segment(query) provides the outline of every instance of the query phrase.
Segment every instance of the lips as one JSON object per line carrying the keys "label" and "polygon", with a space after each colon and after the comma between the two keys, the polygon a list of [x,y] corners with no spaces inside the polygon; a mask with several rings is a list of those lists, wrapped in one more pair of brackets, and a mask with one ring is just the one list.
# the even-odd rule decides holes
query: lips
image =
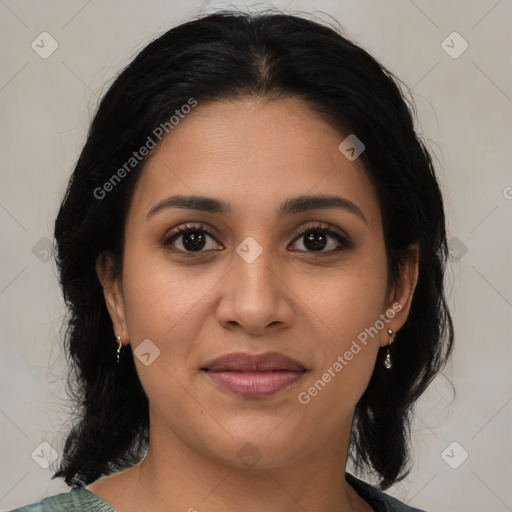
{"label": "lips", "polygon": [[276,352],[266,352],[261,354],[233,353],[219,357],[205,364],[201,369],[221,388],[234,394],[248,398],[258,398],[274,394],[295,385],[308,370],[300,362]]}
{"label": "lips", "polygon": [[217,358],[207,363],[202,369],[215,372],[224,371],[255,372],[282,371],[282,370],[297,371],[302,371],[306,369],[302,364],[295,360],[276,352],[266,352],[261,354],[237,353],[228,354]]}

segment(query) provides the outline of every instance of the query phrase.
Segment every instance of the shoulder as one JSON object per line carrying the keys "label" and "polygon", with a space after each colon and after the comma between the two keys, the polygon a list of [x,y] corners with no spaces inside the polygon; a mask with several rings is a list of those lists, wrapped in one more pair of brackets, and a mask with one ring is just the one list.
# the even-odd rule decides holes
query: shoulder
{"label": "shoulder", "polygon": [[111,506],[94,494],[82,487],[78,487],[72,489],[68,492],[45,498],[39,502],[14,509],[9,512],[65,512],[72,510],[77,512],[81,511],[94,512],[117,512]]}
{"label": "shoulder", "polygon": [[349,473],[346,473],[346,480],[363,499],[373,508],[375,512],[425,512],[424,510],[412,507],[381,491],[376,487],[355,477]]}

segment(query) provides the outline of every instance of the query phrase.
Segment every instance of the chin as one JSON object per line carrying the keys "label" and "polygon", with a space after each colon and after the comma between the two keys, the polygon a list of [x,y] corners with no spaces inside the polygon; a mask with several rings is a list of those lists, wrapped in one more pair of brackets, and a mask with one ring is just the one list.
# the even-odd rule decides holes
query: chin
{"label": "chin", "polygon": [[[232,437],[227,434],[221,439],[214,440],[210,437],[205,443],[210,445],[211,454],[228,466],[257,470],[270,469],[289,465],[301,458],[313,443],[313,438],[309,444],[306,439],[302,438],[303,431],[299,433],[300,429],[298,425],[296,430],[291,430],[278,425],[283,418],[277,421],[273,418],[266,418],[259,421],[254,422],[251,427],[243,428],[239,427],[235,433],[226,425],[226,430],[231,433]],[[312,437],[316,437],[313,432]]]}

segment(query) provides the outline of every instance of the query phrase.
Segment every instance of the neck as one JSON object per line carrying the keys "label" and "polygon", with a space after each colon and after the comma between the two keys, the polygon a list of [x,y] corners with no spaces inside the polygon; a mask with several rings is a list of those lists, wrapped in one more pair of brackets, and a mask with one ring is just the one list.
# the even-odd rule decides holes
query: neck
{"label": "neck", "polygon": [[326,443],[300,458],[270,467],[258,463],[251,467],[241,467],[210,457],[183,442],[160,425],[152,424],[150,435],[150,447],[144,460],[126,472],[125,485],[122,494],[126,497],[129,492],[132,510],[150,510],[154,511],[223,512],[234,510],[263,510],[271,512],[315,510],[317,512],[362,512],[372,510],[344,480],[350,430],[344,433],[344,443],[338,438],[335,443]]}

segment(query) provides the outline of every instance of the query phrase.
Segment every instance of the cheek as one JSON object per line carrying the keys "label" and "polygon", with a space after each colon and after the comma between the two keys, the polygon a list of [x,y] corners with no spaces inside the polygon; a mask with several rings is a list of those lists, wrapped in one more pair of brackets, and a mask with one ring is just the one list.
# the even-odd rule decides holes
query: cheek
{"label": "cheek", "polygon": [[305,282],[301,294],[308,305],[324,323],[328,332],[338,340],[345,342],[355,337],[361,332],[374,325],[379,318],[386,296],[387,279],[385,258],[380,257],[377,252],[375,256],[358,256],[356,261],[339,268],[328,274],[324,273],[322,279],[318,280],[312,279]]}
{"label": "cheek", "polygon": [[[329,300],[325,300],[324,318],[332,333],[324,339],[322,345],[323,357],[322,372],[339,362],[343,368],[337,367],[333,369],[338,374],[343,376],[335,380],[339,381],[347,379],[351,382],[351,387],[356,382],[363,382],[370,377],[379,345],[380,329],[379,316],[381,312],[382,297],[381,293],[382,289],[374,283],[368,283],[363,288],[350,286],[352,280],[347,280],[344,284],[328,292]],[[341,356],[342,361],[338,361]]]}
{"label": "cheek", "polygon": [[385,282],[380,274],[369,271],[365,273],[355,273],[351,275],[345,275],[338,286],[330,290],[328,305],[328,309],[335,332],[343,333],[343,338],[357,336],[362,330],[375,324],[380,314],[385,294]]}
{"label": "cheek", "polygon": [[335,422],[340,420],[340,415],[349,410],[355,405],[366,388],[373,370],[379,346],[382,326],[381,314],[386,292],[387,279],[385,259],[378,256],[361,257],[357,264],[345,269],[339,269],[331,278],[323,280],[312,296],[309,305],[326,327],[324,336],[316,337],[316,349],[320,356],[316,367],[306,387],[301,388],[308,396],[303,395],[306,402],[311,397],[311,408],[319,408],[318,413]]}
{"label": "cheek", "polygon": [[136,341],[152,336],[157,340],[167,339],[172,332],[187,327],[193,329],[197,327],[197,323],[188,321],[189,315],[193,316],[200,307],[202,301],[215,284],[215,276],[203,269],[181,266],[165,258],[157,251],[138,251],[132,248],[126,252],[127,256],[124,263],[123,289],[126,300],[126,310],[128,329],[132,338]]}
{"label": "cheek", "polygon": [[314,427],[329,432],[336,430],[340,424],[344,422],[364,392],[372,375],[379,346],[380,330],[375,327],[380,318],[382,302],[386,284],[379,274],[364,273],[345,274],[336,285],[325,286],[316,307],[324,323],[330,328],[326,335],[315,338],[318,362],[307,382],[298,390],[297,399],[304,414],[304,422],[315,422],[315,418],[322,417],[323,425]]}
{"label": "cheek", "polygon": [[[156,258],[157,251],[139,250],[133,247],[125,253],[123,285],[126,319],[131,348],[135,355],[134,360],[141,383],[153,405],[173,403],[173,411],[179,416],[184,414],[183,397],[188,395],[183,385],[189,377],[191,358],[196,347],[193,341],[199,339],[203,323],[195,319],[204,314],[205,296],[215,283],[209,273],[204,272],[200,275],[192,276],[190,270],[171,262],[160,256]],[[141,351],[143,341],[150,347],[151,363],[147,366],[137,356]],[[158,414],[163,414],[164,405]],[[154,360],[152,350],[157,354]],[[152,345],[144,340],[150,340]]]}

